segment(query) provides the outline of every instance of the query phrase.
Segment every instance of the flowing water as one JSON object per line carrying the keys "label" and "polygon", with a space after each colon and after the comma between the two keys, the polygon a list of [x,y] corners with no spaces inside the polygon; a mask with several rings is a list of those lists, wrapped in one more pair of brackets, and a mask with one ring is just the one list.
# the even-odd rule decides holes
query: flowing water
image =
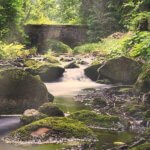
{"label": "flowing water", "polygon": [[[98,84],[88,79],[84,74],[84,68],[88,66],[84,65],[80,65],[80,68],[70,69],[66,69],[66,70],[62,78],[55,82],[49,83],[45,83],[49,92],[53,94],[55,97],[54,103],[58,106],[66,113],[71,113],[79,110],[86,109],[92,109],[88,106],[86,106],[79,102],[74,101],[73,97],[79,92],[83,89],[88,88],[106,88],[110,86],[106,85]],[[126,133],[128,132],[120,133],[107,131],[99,130],[98,131],[97,129],[93,131],[98,135],[99,140],[96,144],[97,149],[100,150],[105,149],[104,147],[108,148],[113,146],[113,142],[117,141],[122,142],[124,142],[134,136],[132,133]],[[2,142],[0,142],[0,150],[53,150],[60,149],[69,145],[73,145],[80,144],[77,142],[60,144],[56,144],[36,145],[30,145],[18,146],[6,144]],[[0,118],[0,135],[1,137],[9,133],[10,131],[19,127],[19,117],[7,117],[3,118]],[[91,59],[86,59],[85,57],[85,61],[87,61],[90,63]],[[62,63],[63,66],[68,63]]]}

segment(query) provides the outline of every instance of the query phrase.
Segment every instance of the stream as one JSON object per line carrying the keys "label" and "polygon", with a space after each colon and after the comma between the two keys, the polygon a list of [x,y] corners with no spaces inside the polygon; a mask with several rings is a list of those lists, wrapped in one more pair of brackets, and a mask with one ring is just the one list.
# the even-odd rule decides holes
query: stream
{"label": "stream", "polygon": [[[75,101],[73,97],[77,95],[82,89],[89,88],[94,88],[98,89],[105,88],[109,88],[111,85],[98,84],[92,81],[84,75],[84,68],[88,67],[86,65],[80,65],[80,68],[70,69],[66,69],[66,70],[62,78],[55,82],[49,83],[45,83],[49,92],[55,96],[54,104],[55,104],[60,108],[67,114],[69,114],[76,111],[86,109],[91,110],[90,106],[86,106],[82,103],[77,101]],[[130,139],[135,136],[133,133],[127,132],[121,132],[119,133],[115,131],[108,131],[104,130],[94,129],[94,132],[97,134],[99,141],[97,142],[95,147],[99,150],[107,149],[113,147],[114,145],[113,143],[117,141],[118,142],[125,142],[125,141]],[[22,146],[6,144],[2,142],[0,142],[0,150],[50,150],[54,150],[63,148],[69,145],[70,146],[78,145],[80,143],[75,141],[75,142],[66,143],[62,144],[55,144],[35,145],[22,145]],[[6,135],[11,131],[18,128],[20,125],[20,118],[17,116],[11,116],[13,117],[7,116],[9,117],[1,117],[0,120],[0,137],[2,137]],[[91,59],[87,58],[85,58],[84,61],[91,62]],[[63,61],[62,66],[69,63],[70,62],[64,62]]]}

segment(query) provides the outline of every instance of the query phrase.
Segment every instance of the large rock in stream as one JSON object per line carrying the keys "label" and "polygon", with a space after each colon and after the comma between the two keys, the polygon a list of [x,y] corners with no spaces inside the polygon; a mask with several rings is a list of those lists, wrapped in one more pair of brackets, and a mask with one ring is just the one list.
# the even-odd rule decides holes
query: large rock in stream
{"label": "large rock in stream", "polygon": [[123,56],[121,57],[112,59],[106,62],[99,70],[100,78],[106,78],[110,80],[111,82],[116,83],[120,83],[118,82],[125,84],[131,84],[135,83],[138,77],[141,72],[142,68],[142,64],[131,59]]}
{"label": "large rock in stream", "polygon": [[[11,68],[9,69],[1,69],[0,72],[0,114],[11,114],[22,113],[27,109],[33,108],[37,108],[41,105],[46,102],[48,102],[49,97],[47,96],[49,95],[46,87],[43,82],[42,83],[40,79],[38,76],[34,76],[29,73],[25,71],[20,69]],[[54,97],[51,97],[51,101],[52,99]]]}
{"label": "large rock in stream", "polygon": [[143,71],[139,76],[136,83],[135,82],[134,88],[136,92],[141,92],[145,93],[150,91],[150,67],[147,67],[147,68],[143,70]]}
{"label": "large rock in stream", "polygon": [[32,67],[31,65],[31,67],[26,69],[26,71],[30,72],[32,75],[38,75],[40,76],[42,81],[47,82],[51,82],[56,80],[60,78],[60,76],[61,78],[63,74],[65,70],[65,69],[56,65],[48,63],[49,64],[44,63],[46,64],[41,64],[41,65],[37,67]]}
{"label": "large rock in stream", "polygon": [[60,143],[65,142],[71,140],[71,141],[76,139],[81,140],[87,141],[91,140],[96,139],[94,134],[91,129],[89,129],[86,125],[79,121],[68,118],[62,117],[49,117],[32,123],[21,128],[11,133],[8,137],[4,138],[4,140],[8,143],[30,143],[34,144],[51,143]]}
{"label": "large rock in stream", "polygon": [[100,69],[101,65],[102,64],[95,64],[93,65],[92,65],[88,67],[84,70],[85,75],[91,79],[91,80],[96,81],[97,80],[99,75],[98,70],[99,67]]}

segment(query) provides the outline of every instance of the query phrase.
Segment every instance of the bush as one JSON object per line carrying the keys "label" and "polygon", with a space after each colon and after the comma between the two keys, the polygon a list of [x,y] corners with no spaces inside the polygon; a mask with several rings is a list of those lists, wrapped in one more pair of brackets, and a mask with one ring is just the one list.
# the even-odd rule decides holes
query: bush
{"label": "bush", "polygon": [[72,49],[67,45],[60,41],[56,40],[55,40],[49,39],[51,40],[45,40],[44,42],[40,43],[39,47],[39,51],[43,50],[41,51],[45,53],[48,51],[51,50],[53,52],[61,54],[66,53],[71,53],[72,51]]}
{"label": "bush", "polygon": [[145,60],[150,60],[150,41],[149,43],[150,39],[150,33],[145,31],[146,32],[138,32],[133,35],[135,36],[133,36],[128,40],[126,42],[127,48],[130,48],[131,49],[129,55],[130,53],[130,56],[135,58],[140,57]]}
{"label": "bush", "polygon": [[139,13],[138,12],[135,16],[134,14],[134,19],[131,19],[130,24],[130,28],[131,30],[140,31],[146,31],[150,29],[150,22],[149,24],[150,18],[150,12],[144,11]]}
{"label": "bush", "polygon": [[100,44],[98,43],[88,43],[90,44],[86,44],[79,46],[78,46],[73,49],[73,53],[75,54],[82,53],[90,53],[97,50],[100,50]]}
{"label": "bush", "polygon": [[48,117],[48,116],[42,113],[41,113],[37,116],[22,116],[21,119],[20,119],[22,124],[25,125],[30,124],[31,123],[45,118]]}
{"label": "bush", "polygon": [[25,58],[29,55],[35,55],[36,53],[36,49],[34,48],[30,49],[26,50],[28,49],[25,49],[25,45],[20,45],[22,44],[16,43],[6,44],[0,41],[0,59],[15,59],[19,57],[24,58]]}
{"label": "bush", "polygon": [[110,58],[112,58],[120,56],[129,56],[133,58],[137,58],[139,57],[144,60],[149,62],[150,58],[150,33],[146,31],[142,31],[144,32],[129,32],[125,34],[120,34],[123,35],[118,38],[113,37],[113,35],[101,40],[101,42],[95,43],[85,44],[74,48],[73,53],[89,53],[96,52],[96,51],[105,56],[109,59]]}

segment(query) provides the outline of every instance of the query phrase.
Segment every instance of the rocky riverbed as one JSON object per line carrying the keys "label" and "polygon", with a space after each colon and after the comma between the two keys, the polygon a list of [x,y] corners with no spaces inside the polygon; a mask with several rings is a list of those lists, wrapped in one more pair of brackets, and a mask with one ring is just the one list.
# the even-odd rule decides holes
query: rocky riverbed
{"label": "rocky riverbed", "polygon": [[[59,65],[60,61],[55,59],[53,64],[49,64],[47,60],[40,57],[41,60],[37,59],[29,59],[23,60],[7,61],[6,66],[3,64],[6,62],[1,62],[2,71],[0,72],[2,77],[1,81],[3,84],[2,79],[8,77],[3,74],[9,70],[9,77],[13,79],[13,84],[16,79],[19,83],[18,74],[14,75],[16,69],[19,73],[19,77],[22,74],[34,79],[38,83],[40,88],[44,88],[43,93],[39,93],[44,97],[43,102],[54,101],[54,105],[57,105],[53,96],[57,95],[61,90],[70,89],[68,94],[73,93],[72,98],[74,95],[73,105],[77,102],[80,106],[79,110],[68,112],[70,111],[64,112],[69,114],[64,118],[63,110],[56,109],[63,115],[59,116],[51,110],[57,108],[51,104],[45,105],[43,110],[48,110],[39,113],[40,117],[37,118],[32,116],[28,118],[24,118],[27,125],[13,132],[8,136],[2,139],[7,143],[28,144],[65,143],[75,141],[81,141],[77,146],[70,146],[64,149],[68,150],[72,149],[75,150],[98,149],[99,146],[102,149],[131,149],[144,143],[149,143],[149,131],[150,119],[149,100],[150,100],[149,91],[145,88],[141,87],[145,85],[149,89],[148,81],[149,73],[149,69],[146,69],[145,73],[140,73],[141,69],[141,65],[139,62],[139,67],[134,70],[130,76],[132,82],[136,80],[135,84],[129,85],[123,85],[119,83],[115,83],[116,81],[125,83],[126,79],[122,73],[120,80],[117,73],[115,74],[118,80],[115,80],[115,76],[110,79],[108,71],[111,67],[111,63],[98,62],[99,65],[96,64],[96,68],[92,66],[93,64],[90,65],[90,71],[95,76],[94,80],[97,79],[95,83],[86,77],[83,73],[90,73],[85,71],[89,69],[88,64],[92,62],[95,58],[82,57],[82,58],[70,56],[70,57],[63,56],[60,60],[63,65]],[[113,136],[113,134],[123,134],[126,132],[131,132],[130,140],[128,141],[128,136],[124,137],[126,140],[115,142],[115,138],[111,140],[112,144],[105,144],[107,140],[105,139],[104,143],[100,142],[102,136],[106,137]],[[136,65],[136,62],[127,58],[122,57],[111,61],[115,63],[119,61],[121,66],[126,62]],[[38,75],[43,81],[47,81],[46,87],[39,78],[34,77]],[[15,110],[16,98],[12,97],[14,103],[13,104],[13,110]],[[130,74],[126,73],[129,69],[124,69],[124,73],[128,76]],[[83,105],[87,106],[88,110],[83,110]],[[30,89],[30,85],[28,81],[27,89]],[[36,133],[42,133],[37,136],[32,135]],[[115,147],[115,145],[112,141],[117,143],[119,146]],[[103,73],[103,68],[106,74],[101,77]],[[8,94],[6,91],[6,99],[8,99]],[[34,108],[36,109],[42,104],[38,105]],[[57,74],[57,79],[53,76]],[[47,93],[51,91],[53,95]],[[17,92],[14,96],[18,97]],[[36,102],[36,94],[34,98]],[[34,105],[32,102],[30,106]],[[100,71],[97,71],[98,67]],[[135,75],[135,78],[131,77]],[[53,83],[49,82],[53,80]],[[101,84],[105,83],[109,85]],[[135,138],[131,137],[135,135]],[[10,109],[12,106],[9,105]],[[25,79],[24,77],[21,81]],[[20,91],[22,88],[19,88]]]}

